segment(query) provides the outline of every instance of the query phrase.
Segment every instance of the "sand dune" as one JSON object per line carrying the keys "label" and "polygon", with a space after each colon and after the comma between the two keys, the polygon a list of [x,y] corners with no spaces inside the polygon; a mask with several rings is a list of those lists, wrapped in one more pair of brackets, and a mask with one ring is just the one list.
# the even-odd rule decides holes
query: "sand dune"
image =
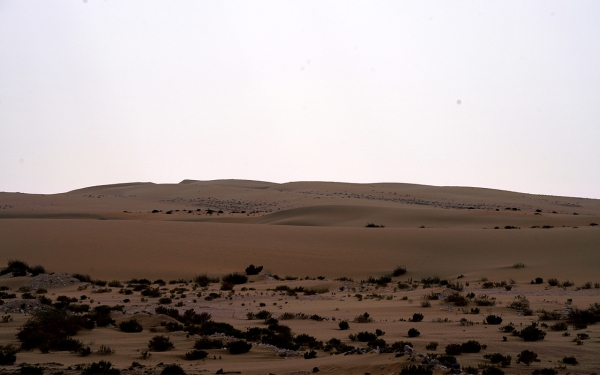
{"label": "sand dune", "polygon": [[[349,320],[368,309],[377,319],[363,327],[353,325],[349,332],[340,331],[334,321],[293,320],[286,323],[297,333],[306,333],[325,341],[334,336],[349,344],[365,347],[364,343],[350,342],[347,334],[382,327],[387,341],[406,340],[407,320],[414,312],[423,310],[419,303],[425,294],[447,290],[442,286],[396,290],[397,281],[419,280],[433,276],[468,283],[473,293],[492,295],[499,303],[476,315],[445,311],[447,304],[437,301],[426,313],[428,319],[420,324],[421,337],[413,340],[417,351],[425,354],[428,341],[440,341],[439,354],[448,342],[475,338],[489,345],[489,351],[512,353],[513,363],[505,373],[528,373],[543,364],[515,365],[517,352],[532,345],[511,337],[511,346],[502,343],[502,334],[479,323],[468,329],[457,324],[463,316],[481,323],[484,313],[497,313],[516,324],[528,324],[538,316],[523,316],[506,307],[519,292],[527,295],[535,309],[564,308],[567,298],[580,307],[600,301],[600,292],[596,288],[576,290],[587,282],[600,283],[600,225],[600,200],[545,196],[470,187],[442,187],[392,183],[356,184],[325,182],[293,182],[281,184],[257,181],[233,180],[202,181],[185,180],[177,184],[132,183],[90,187],[53,195],[0,193],[0,263],[19,258],[57,273],[84,273],[102,279],[128,280],[132,278],[187,280],[201,273],[217,276],[244,270],[249,264],[264,265],[264,274],[305,278],[311,280],[279,281],[258,276],[251,279],[254,290],[241,291],[238,285],[231,297],[212,300],[181,298],[182,305],[206,312],[241,329],[261,324],[244,319],[247,312],[258,311],[260,302],[273,313],[302,312]],[[191,363],[192,374],[206,370],[213,373],[220,368],[252,374],[309,371],[316,366],[324,373],[399,373],[410,361],[392,354],[336,356],[320,351],[317,359],[307,361],[300,357],[284,360],[274,355],[273,349],[255,346],[248,355],[234,356],[223,350],[212,350],[210,356],[224,358]],[[534,346],[546,362],[557,367],[565,354],[575,353],[580,359],[579,373],[591,373],[599,367],[600,333],[595,325],[584,331],[593,338],[580,347],[559,333],[549,331],[547,340]],[[191,364],[182,359],[194,341],[184,333],[169,333],[157,325],[167,317],[142,313],[155,311],[157,300],[142,302],[138,291],[127,304],[124,316],[113,314],[118,322],[135,314],[148,331],[151,326],[172,337],[177,350],[158,354],[145,362],[155,370],[159,362]],[[83,332],[76,337],[114,346],[118,352],[109,359],[121,369],[130,365],[152,336],[149,331],[135,338],[112,327]],[[271,289],[284,284],[329,289],[328,295],[292,297],[275,293]],[[356,282],[388,274],[398,265],[406,265],[408,272],[382,288]],[[14,335],[28,317],[14,312],[15,321],[0,327],[0,343],[17,343]],[[71,365],[103,359],[97,356],[83,359],[67,352],[52,353],[52,361]],[[88,296],[108,304],[122,303],[124,296],[114,291]],[[50,362],[35,351],[18,353],[19,361],[35,363]],[[0,285],[16,290],[30,278],[15,278],[0,276]],[[79,298],[82,293],[76,285],[49,291],[52,300],[61,293]],[[511,282],[512,290],[482,288],[482,280]],[[563,288],[548,287],[547,279],[571,280],[575,285]],[[482,354],[462,355],[461,363],[475,365],[483,361]],[[365,295],[382,295],[358,301],[356,290]],[[221,293],[218,283],[203,292]],[[355,283],[333,280],[341,277],[354,278]],[[365,228],[366,223],[375,223],[385,228]],[[437,319],[451,319],[446,325],[431,321]],[[543,284],[530,284],[537,277],[543,278]],[[525,268],[514,268],[520,262]]]}

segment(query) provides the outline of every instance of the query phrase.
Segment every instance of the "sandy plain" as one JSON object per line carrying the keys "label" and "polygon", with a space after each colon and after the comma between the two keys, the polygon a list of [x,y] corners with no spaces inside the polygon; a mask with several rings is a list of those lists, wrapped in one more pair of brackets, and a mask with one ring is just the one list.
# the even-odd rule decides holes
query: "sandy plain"
{"label": "sandy plain", "polygon": [[[243,331],[250,327],[268,327],[260,320],[247,320],[246,313],[267,310],[278,318],[284,313],[318,315],[325,320],[301,319],[279,320],[297,334],[307,334],[325,342],[334,337],[356,347],[367,348],[367,342],[351,341],[347,335],[382,329],[385,342],[410,341],[416,354],[444,354],[445,345],[476,340],[488,347],[480,352],[455,356],[463,367],[492,364],[482,355],[496,353],[513,356],[511,364],[501,370],[508,374],[531,374],[535,369],[554,368],[559,374],[600,372],[600,330],[596,324],[581,330],[555,331],[545,327],[546,339],[529,343],[482,322],[488,314],[498,315],[519,329],[539,320],[539,310],[570,311],[574,306],[584,309],[600,300],[600,289],[593,286],[600,281],[600,227],[592,224],[600,223],[600,200],[527,194],[479,188],[429,186],[406,184],[355,184],[316,182],[274,183],[236,180],[202,181],[186,180],[178,184],[135,183],[92,187],[61,194],[43,195],[0,193],[0,262],[17,259],[44,266],[49,272],[90,274],[93,279],[126,281],[139,278],[189,281],[165,285],[163,292],[174,297],[170,307],[210,313],[215,321],[226,322]],[[225,349],[210,349],[206,360],[187,361],[183,356],[193,348],[196,337],[182,332],[168,332],[162,324],[173,319],[155,312],[159,298],[143,298],[139,290],[125,297],[117,287],[106,293],[92,293],[101,287],[78,281],[65,286],[49,287],[46,296],[94,299],[93,305],[124,305],[124,312],[112,312],[116,324],[135,315],[145,328],[141,333],[124,333],[116,326],[81,331],[74,337],[95,350],[108,344],[116,353],[104,356],[94,353],[85,357],[65,351],[43,354],[38,350],[17,352],[17,363],[4,369],[17,372],[21,363],[42,364],[50,372],[80,373],[75,365],[108,360],[124,373],[161,373],[160,364],[178,363],[189,373],[240,372],[244,374],[311,373],[316,366],[324,374],[398,374],[417,357],[392,353],[336,354],[317,349],[317,358],[307,360],[298,355],[278,356],[274,348],[255,344],[248,353],[233,356]],[[453,293],[442,284],[426,285],[419,281],[434,276],[465,285],[461,294],[487,295],[496,305],[481,307],[478,314],[463,313],[462,307],[440,300],[431,300],[431,307],[421,307],[424,295]],[[21,287],[32,281],[31,276],[15,277],[0,276],[0,284],[18,295],[0,307],[13,320],[0,324],[0,345],[19,344],[15,333],[31,316],[31,311],[15,309]],[[216,278],[232,272],[242,272],[250,264],[265,266],[260,276],[251,276],[248,283],[235,286],[233,294],[221,291],[218,282],[194,290],[189,280],[202,273]],[[176,348],[141,359],[149,339],[158,334],[169,335]],[[360,282],[370,277],[378,278],[391,273],[397,265],[404,265],[408,272],[383,285]],[[527,296],[533,315],[524,315],[507,306],[519,295]],[[292,294],[273,290],[283,286],[329,290],[316,295]],[[526,349],[537,352],[541,361],[528,365],[516,363],[518,354]],[[367,311],[374,320],[370,323],[355,323],[351,320]],[[549,286],[548,278],[574,282],[568,287]],[[485,282],[506,282],[512,287],[483,288]],[[578,366],[562,364],[564,356],[576,356]],[[579,332],[590,336],[579,345],[573,340]],[[422,322],[407,321],[418,311],[425,316]],[[338,324],[342,319],[351,322],[349,330],[340,330]],[[406,334],[411,327],[421,332],[415,339]],[[147,367],[129,370],[133,360]],[[436,350],[425,349],[431,341],[439,342]],[[365,228],[367,222],[386,226],[382,228]],[[449,371],[436,365],[435,375]],[[222,295],[207,302],[209,293]],[[189,289],[183,293],[170,292],[176,288]],[[545,280],[539,284],[530,284],[537,277]],[[465,311],[478,306],[471,300]],[[474,325],[460,325],[461,318]],[[557,321],[539,321],[550,326]],[[411,286],[400,290],[398,283]],[[589,281],[592,288],[582,288]]]}

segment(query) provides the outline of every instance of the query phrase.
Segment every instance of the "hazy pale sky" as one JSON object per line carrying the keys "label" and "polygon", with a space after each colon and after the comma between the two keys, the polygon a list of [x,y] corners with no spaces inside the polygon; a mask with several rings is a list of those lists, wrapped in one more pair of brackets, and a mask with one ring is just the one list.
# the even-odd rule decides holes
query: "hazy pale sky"
{"label": "hazy pale sky", "polygon": [[55,193],[92,185],[137,181],[178,182],[183,179],[252,179],[279,182],[310,180],[357,182],[391,182],[488,187],[532,193],[600,198],[600,1],[172,1],[0,1],[0,191]]}

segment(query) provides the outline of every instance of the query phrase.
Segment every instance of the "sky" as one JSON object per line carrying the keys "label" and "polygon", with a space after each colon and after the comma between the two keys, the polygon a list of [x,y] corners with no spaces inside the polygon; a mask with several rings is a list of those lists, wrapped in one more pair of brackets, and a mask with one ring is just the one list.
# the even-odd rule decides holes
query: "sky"
{"label": "sky", "polygon": [[0,1],[0,190],[33,193],[57,193],[87,186],[138,181],[175,184],[184,179],[245,179],[271,181],[401,182],[445,186],[475,186],[539,194],[600,198],[600,2],[594,1],[184,1],[124,1],[106,0],[52,1]]}

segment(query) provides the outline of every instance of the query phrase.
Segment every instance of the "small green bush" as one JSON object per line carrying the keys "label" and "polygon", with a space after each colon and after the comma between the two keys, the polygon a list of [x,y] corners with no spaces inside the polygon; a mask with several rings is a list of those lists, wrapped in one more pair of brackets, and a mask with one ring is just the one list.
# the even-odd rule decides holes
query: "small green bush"
{"label": "small green bush", "polygon": [[346,321],[340,321],[338,324],[338,325],[340,329],[341,330],[345,330],[349,329],[349,323]]}

